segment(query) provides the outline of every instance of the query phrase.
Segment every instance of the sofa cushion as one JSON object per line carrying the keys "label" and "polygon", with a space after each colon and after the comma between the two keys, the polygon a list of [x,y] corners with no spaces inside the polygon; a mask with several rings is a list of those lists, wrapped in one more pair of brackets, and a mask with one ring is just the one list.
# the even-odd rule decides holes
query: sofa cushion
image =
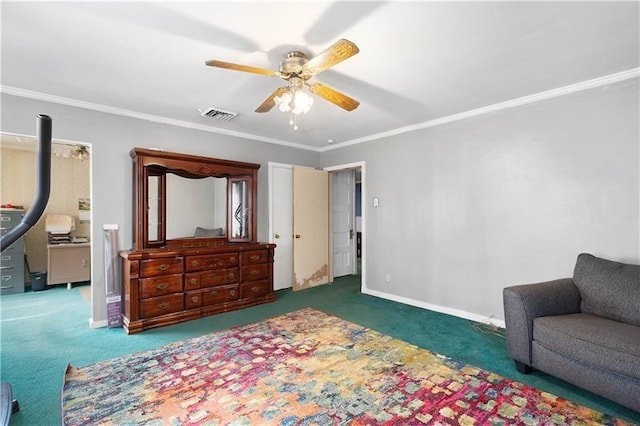
{"label": "sofa cushion", "polygon": [[581,312],[595,315],[610,319],[640,326],[640,265],[626,264],[598,258],[590,254],[582,253],[578,257],[574,272],[574,282],[580,293],[581,299]]}
{"label": "sofa cushion", "polygon": [[632,378],[640,379],[640,327],[635,326],[584,313],[541,317],[535,319],[533,323],[533,340],[538,344],[551,350],[565,355],[571,358],[605,370],[613,371]]}

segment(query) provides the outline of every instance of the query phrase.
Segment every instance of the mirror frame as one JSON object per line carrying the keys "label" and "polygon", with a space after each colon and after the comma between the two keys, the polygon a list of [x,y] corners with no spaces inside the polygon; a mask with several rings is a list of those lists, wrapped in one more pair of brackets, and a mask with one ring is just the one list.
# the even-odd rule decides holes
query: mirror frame
{"label": "mirror frame", "polygon": [[[260,164],[242,162],[141,148],[134,148],[129,152],[133,162],[133,248],[137,250],[154,248],[175,247],[203,247],[224,244],[230,242],[256,242],[257,216],[255,210],[257,203],[257,174]],[[222,237],[200,238],[192,237],[188,238],[166,239],[166,173],[173,173],[183,177],[195,179],[210,177],[227,177],[227,226],[226,235]],[[248,231],[244,238],[233,238],[231,234],[233,215],[233,206],[231,202],[231,185],[239,180],[247,180],[248,224]],[[158,184],[159,211],[158,239],[150,242],[148,230],[149,222],[147,203],[149,187],[147,179],[152,176],[160,176]]]}

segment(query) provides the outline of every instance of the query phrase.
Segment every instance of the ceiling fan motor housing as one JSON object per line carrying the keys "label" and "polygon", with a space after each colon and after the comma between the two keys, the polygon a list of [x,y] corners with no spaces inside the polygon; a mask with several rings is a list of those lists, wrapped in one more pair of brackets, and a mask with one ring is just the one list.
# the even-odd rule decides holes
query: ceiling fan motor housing
{"label": "ceiling fan motor housing", "polygon": [[308,59],[304,53],[299,51],[290,51],[284,55],[284,58],[280,65],[280,73],[288,77],[286,78],[295,77],[300,77],[306,80],[312,76],[302,72],[304,71],[302,67],[308,62]]}

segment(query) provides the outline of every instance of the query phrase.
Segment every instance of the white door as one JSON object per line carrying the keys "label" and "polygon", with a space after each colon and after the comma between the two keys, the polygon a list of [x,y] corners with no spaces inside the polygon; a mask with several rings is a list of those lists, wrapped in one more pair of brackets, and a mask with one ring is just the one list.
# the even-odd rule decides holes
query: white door
{"label": "white door", "polygon": [[332,202],[333,224],[333,278],[343,276],[357,273],[355,260],[356,256],[355,225],[355,169],[332,172]]}
{"label": "white door", "polygon": [[294,234],[293,245],[293,290],[300,290],[327,283],[329,279],[329,214],[328,209],[329,201],[328,197],[329,177],[328,172],[300,167],[293,167],[293,230]]}
{"label": "white door", "polygon": [[281,164],[270,164],[270,189],[271,211],[271,234],[270,241],[277,245],[274,255],[274,290],[278,290],[292,287],[293,279],[293,241],[292,192],[292,166]]}

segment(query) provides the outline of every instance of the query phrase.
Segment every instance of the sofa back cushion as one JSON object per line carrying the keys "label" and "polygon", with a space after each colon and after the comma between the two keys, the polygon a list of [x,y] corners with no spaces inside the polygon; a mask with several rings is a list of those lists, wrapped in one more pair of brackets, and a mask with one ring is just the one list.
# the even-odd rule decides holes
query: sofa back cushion
{"label": "sofa back cushion", "polygon": [[581,298],[581,312],[590,314],[622,322],[640,326],[640,265],[626,264],[599,258],[589,254],[584,253],[579,255],[574,272],[574,282],[579,291]]}

